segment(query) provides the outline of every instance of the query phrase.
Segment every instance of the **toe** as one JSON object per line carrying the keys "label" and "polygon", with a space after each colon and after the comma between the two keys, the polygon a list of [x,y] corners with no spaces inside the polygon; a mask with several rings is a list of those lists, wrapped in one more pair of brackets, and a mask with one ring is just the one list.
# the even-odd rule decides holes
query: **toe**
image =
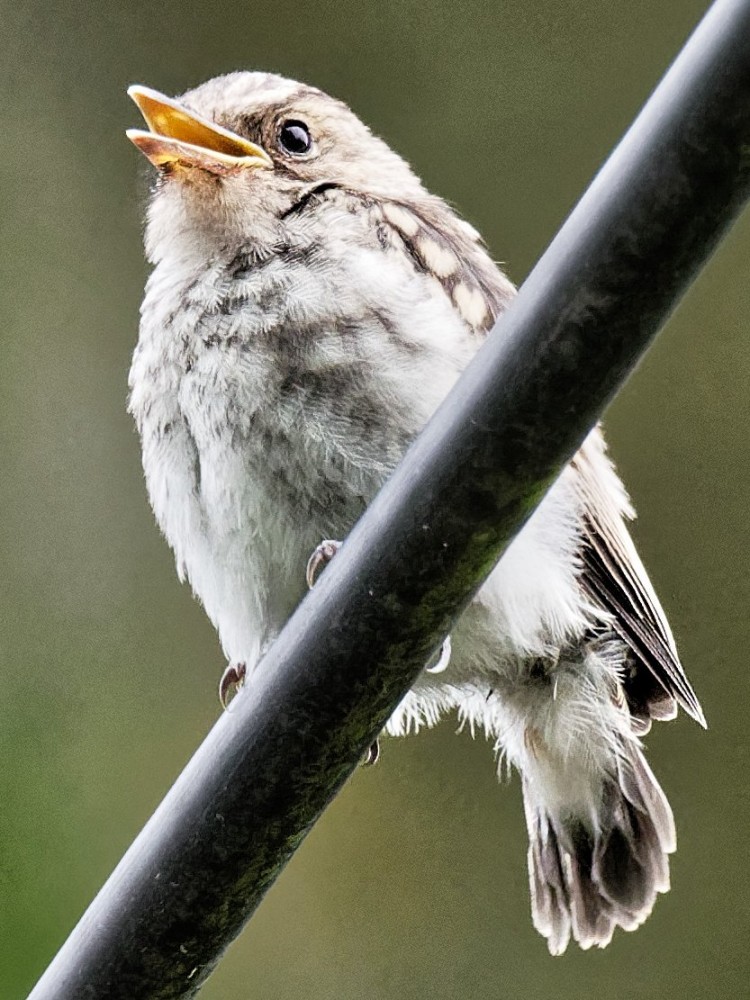
{"label": "toe", "polygon": [[227,666],[221,678],[219,686],[219,698],[223,708],[226,710],[231,699],[237,692],[244,682],[246,673],[245,665],[241,663],[236,664],[232,663]]}
{"label": "toe", "polygon": [[306,568],[306,580],[308,588],[311,589],[315,583],[320,570],[331,561],[341,546],[341,542],[330,539],[326,539],[319,544],[310,556]]}

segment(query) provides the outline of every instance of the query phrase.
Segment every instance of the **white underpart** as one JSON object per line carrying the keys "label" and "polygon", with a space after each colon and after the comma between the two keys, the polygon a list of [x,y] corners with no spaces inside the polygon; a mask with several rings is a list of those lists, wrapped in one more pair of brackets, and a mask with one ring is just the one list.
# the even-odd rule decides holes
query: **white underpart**
{"label": "white underpart", "polygon": [[[159,522],[175,552],[179,573],[189,579],[217,627],[228,658],[254,665],[259,651],[257,623],[272,589],[285,580],[303,579],[305,561],[319,539],[336,533],[295,521],[296,511],[268,508],[262,465],[271,456],[251,455],[231,443],[225,411],[228,398],[248,420],[263,407],[267,375],[263,360],[243,355],[239,371],[217,352],[201,354],[189,375],[181,376],[176,355],[183,340],[194,338],[193,315],[185,314],[180,327],[164,330],[164,317],[177,313],[183,286],[195,278],[193,261],[188,256],[161,263],[148,284],[140,351],[133,361],[131,409],[137,414],[149,408],[143,419],[146,428],[172,422],[173,434],[166,442],[144,433],[144,466],[151,500]],[[345,313],[347,289],[369,284],[374,304],[386,299],[395,315],[402,311],[404,336],[433,347],[416,363],[390,365],[379,331],[360,333],[359,355],[385,367],[383,396],[410,400],[413,423],[420,428],[452,386],[477,345],[470,338],[447,300],[434,295],[429,280],[373,253],[347,254],[345,232],[341,235],[341,259],[345,266],[333,273],[306,274],[304,284],[279,274],[289,293],[288,313],[298,310],[308,322],[317,315],[324,317],[333,299]],[[556,485],[505,556],[478,599],[496,625],[494,633],[509,653],[543,653],[580,630],[587,616],[576,583],[577,510],[564,478]],[[333,436],[330,429],[301,414],[278,414],[278,425],[293,433],[312,476],[326,475],[332,457],[348,461],[351,491],[371,493],[390,470],[387,462],[367,452],[367,444]],[[321,368],[346,358],[346,346],[337,332],[319,340],[318,357]],[[227,317],[227,324],[271,323],[275,319],[248,309],[239,318]],[[210,270],[200,280],[209,301],[215,279]],[[213,385],[200,403],[194,394],[197,383]],[[146,371],[157,372],[158,384],[145,377]],[[434,329],[441,329],[441,340],[435,343]],[[350,525],[338,525],[341,535]]]}
{"label": "white underpart", "polygon": [[[196,314],[180,308],[186,285],[197,283],[192,295],[209,304],[219,295],[221,262],[199,271],[192,232],[170,242],[148,284],[139,349],[133,364],[131,409],[141,423],[147,485],[157,520],[174,550],[181,579],[187,577],[219,633],[228,660],[245,663],[250,676],[264,650],[303,592],[305,560],[323,537],[343,537],[351,524],[311,519],[307,513],[275,502],[263,470],[275,459],[252,441],[251,422],[263,413],[298,451],[278,460],[309,471],[311,494],[319,477],[343,477],[350,492],[371,498],[394,462],[368,449],[368,442],[352,440],[346,427],[339,434],[312,414],[290,410],[269,415],[272,375],[262,354],[204,351],[196,333]],[[389,732],[401,733],[434,723],[447,710],[458,708],[464,718],[507,746],[517,743],[509,718],[488,703],[479,711],[482,694],[500,683],[525,691],[525,679],[518,675],[518,658],[547,657],[583,631],[594,615],[577,585],[578,501],[567,469],[504,555],[454,634],[451,661],[440,675],[425,673],[390,721]],[[338,212],[330,221],[331,247],[337,267],[293,274],[288,267],[266,267],[263,280],[283,287],[285,316],[325,324],[333,302],[342,316],[362,314],[386,301],[404,336],[425,348],[406,363],[383,342],[382,331],[361,321],[358,346],[360,356],[383,370],[381,390],[385,403],[407,399],[414,432],[422,426],[452,386],[479,343],[468,334],[447,297],[436,293],[433,280],[378,250],[350,253],[357,219]],[[254,275],[236,283],[236,295],[248,299],[242,310],[225,318],[222,332],[248,339],[248,330],[267,329],[286,319],[263,311],[254,302]],[[570,703],[560,682],[552,711],[556,722],[543,728],[556,738],[567,724],[565,740],[584,730],[592,711],[579,692]],[[347,360],[349,347],[334,328],[319,337],[315,361],[321,368]],[[240,413],[248,428],[241,448],[230,430]],[[180,370],[185,342],[196,355],[188,375]],[[161,439],[154,430],[169,422],[171,435]],[[602,470],[611,475],[603,457]]]}
{"label": "white underpart", "polygon": [[[270,261],[258,276],[252,269],[226,289],[226,256],[217,245],[213,261],[206,267],[206,236],[186,225],[181,232],[170,215],[178,206],[157,199],[152,209],[148,241],[159,244],[158,264],[147,286],[139,349],[133,361],[131,409],[140,424],[147,485],[157,520],[174,550],[181,579],[187,577],[216,627],[228,660],[245,663],[250,677],[265,649],[304,592],[306,559],[323,537],[344,537],[364,506],[388,474],[398,458],[308,408],[279,407],[274,392],[279,380],[269,353],[253,347],[267,332],[282,329],[292,338],[295,324],[321,324],[308,372],[348,363],[352,346],[340,332],[337,317],[357,323],[357,353],[363,364],[379,371],[379,406],[401,412],[409,437],[421,429],[479,346],[433,278],[417,271],[399,254],[361,247],[360,218],[331,205],[327,220],[327,268]],[[594,772],[611,765],[608,742],[610,665],[601,658],[588,665],[586,684],[568,683],[569,672],[555,679],[555,699],[542,687],[532,697],[522,664],[535,657],[551,658],[597,618],[577,583],[580,499],[567,468],[513,543],[454,632],[451,660],[441,674],[424,673],[391,719],[388,731],[400,734],[432,723],[453,708],[473,727],[479,726],[521,767],[525,756],[525,729],[536,728],[566,755],[575,742],[581,760],[595,760]],[[314,498],[320,481],[339,482],[352,506],[318,513],[274,494],[277,469],[296,469],[300,496]],[[205,350],[199,316],[229,294],[243,305],[220,319],[221,336],[237,336],[238,349]],[[383,329],[369,318],[386,304],[402,339],[415,345],[408,355],[383,338]],[[589,458],[611,497],[613,475],[605,457],[593,447]],[[286,454],[278,454],[256,431],[262,425],[285,440]],[[258,283],[279,293],[271,308]],[[185,289],[200,307],[185,308]],[[489,690],[503,693],[487,700]]]}

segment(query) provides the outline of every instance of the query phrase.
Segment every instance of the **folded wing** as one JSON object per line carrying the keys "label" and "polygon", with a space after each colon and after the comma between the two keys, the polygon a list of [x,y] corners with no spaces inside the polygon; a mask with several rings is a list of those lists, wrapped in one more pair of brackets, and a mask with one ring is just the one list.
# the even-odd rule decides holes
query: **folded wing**
{"label": "folded wing", "polygon": [[607,455],[603,438],[597,427],[590,435],[571,463],[582,503],[582,565],[581,583],[592,602],[605,610],[612,617],[611,628],[631,650],[631,670],[623,680],[624,691],[634,718],[640,721],[645,732],[652,719],[667,719],[675,716],[678,704],[701,725],[706,725],[702,709],[680,662],[673,637],[664,613],[625,525],[624,518],[632,518],[635,513]]}

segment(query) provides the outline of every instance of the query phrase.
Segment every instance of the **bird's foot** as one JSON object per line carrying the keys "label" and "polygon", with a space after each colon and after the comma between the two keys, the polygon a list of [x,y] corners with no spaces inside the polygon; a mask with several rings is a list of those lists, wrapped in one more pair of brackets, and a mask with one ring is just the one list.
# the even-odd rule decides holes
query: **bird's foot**
{"label": "bird's foot", "polygon": [[[341,547],[340,541],[325,538],[315,549],[308,560],[306,568],[306,580],[308,588],[312,589],[320,572],[333,558]],[[360,762],[360,766],[371,766],[377,763],[380,755],[380,745],[377,738],[369,747]]]}
{"label": "bird's foot", "polygon": [[378,762],[380,755],[380,744],[377,738],[370,746],[360,762],[361,766],[372,766]]}
{"label": "bird's foot", "polygon": [[226,710],[230,701],[243,685],[246,677],[246,667],[244,663],[231,663],[226,668],[221,678],[219,686],[219,696],[222,707]]}
{"label": "bird's foot", "polygon": [[311,589],[315,583],[320,572],[333,558],[340,548],[342,543],[336,540],[326,539],[317,546],[309,558],[306,568],[306,581],[309,589]]}
{"label": "bird's foot", "polygon": [[426,665],[424,669],[429,673],[436,674],[444,672],[447,668],[450,662],[452,651],[451,639],[448,635],[441,646],[439,655],[435,663]]}

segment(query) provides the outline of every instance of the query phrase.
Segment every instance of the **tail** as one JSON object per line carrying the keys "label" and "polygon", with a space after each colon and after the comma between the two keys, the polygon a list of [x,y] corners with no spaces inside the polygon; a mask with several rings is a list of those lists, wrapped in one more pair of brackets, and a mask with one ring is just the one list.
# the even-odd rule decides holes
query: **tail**
{"label": "tail", "polygon": [[649,916],[658,893],[669,891],[669,855],[676,847],[674,823],[669,803],[635,742],[629,740],[618,759],[617,774],[604,781],[600,804],[595,816],[560,816],[547,809],[530,781],[524,781],[524,802],[530,842],[528,860],[534,926],[546,938],[552,955],[564,953],[571,935],[583,949],[607,946],[617,926],[633,931]]}

